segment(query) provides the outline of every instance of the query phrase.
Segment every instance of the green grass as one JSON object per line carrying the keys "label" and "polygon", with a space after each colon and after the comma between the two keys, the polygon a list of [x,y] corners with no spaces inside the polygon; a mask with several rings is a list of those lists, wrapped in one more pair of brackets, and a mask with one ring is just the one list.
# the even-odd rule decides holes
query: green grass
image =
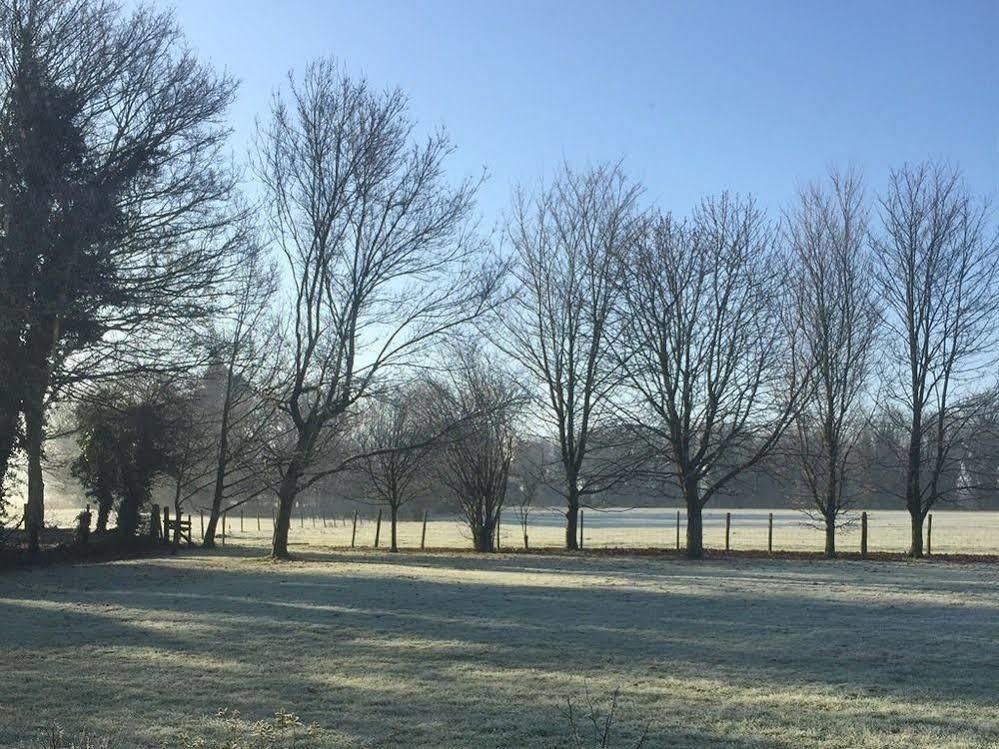
{"label": "green grass", "polygon": [[226,553],[14,572],[0,578],[0,746],[18,745],[54,721],[69,731],[120,734],[123,746],[159,746],[183,733],[210,733],[218,728],[210,717],[220,706],[237,710],[250,722],[284,709],[320,726],[314,745],[324,747],[541,747],[561,745],[566,736],[565,699],[606,698],[619,687],[622,746],[651,721],[649,747],[999,747],[999,571],[995,566],[729,559],[694,563],[678,559],[501,555],[497,556],[317,553],[302,561],[278,565],[232,549]]}

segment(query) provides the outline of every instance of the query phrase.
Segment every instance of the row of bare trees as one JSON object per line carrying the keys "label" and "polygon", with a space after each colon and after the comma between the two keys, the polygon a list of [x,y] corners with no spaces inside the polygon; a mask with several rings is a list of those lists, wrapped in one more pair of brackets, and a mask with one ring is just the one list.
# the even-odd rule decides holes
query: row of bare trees
{"label": "row of bare trees", "polygon": [[687,219],[638,208],[639,189],[614,166],[578,173],[567,168],[533,196],[518,195],[508,231],[514,254],[512,302],[483,330],[535,380],[539,417],[559,448],[559,488],[566,501],[566,547],[576,547],[576,520],[581,503],[609,487],[644,478],[680,497],[687,508],[687,553],[702,554],[701,509],[755,465],[778,464],[791,492],[804,499],[803,506],[826,530],[826,554],[835,555],[835,532],[850,504],[846,487],[860,483],[853,450],[876,414],[904,436],[899,454],[905,487],[881,486],[878,491],[899,494],[912,520],[911,554],[922,555],[922,521],[936,503],[956,499],[976,487],[968,466],[970,426],[994,409],[999,248],[987,205],[964,192],[958,172],[939,165],[906,166],[890,175],[888,190],[870,205],[858,174],[832,174],[827,184],[809,186],[780,220],[770,220],[752,201],[728,195],[702,201]]}
{"label": "row of bare trees", "polygon": [[97,500],[103,525],[115,506],[120,532],[133,533],[155,482],[169,484],[176,513],[195,498],[210,510],[204,543],[212,546],[220,516],[242,503],[271,495],[277,502],[272,554],[285,558],[292,512],[302,492],[361,475],[371,496],[388,507],[394,533],[399,507],[428,491],[445,493],[466,520],[476,549],[491,550],[515,455],[529,437],[554,446],[553,457],[517,483],[558,493],[565,506],[566,548],[577,548],[579,509],[620,488],[677,495],[687,507],[687,552],[702,554],[702,508],[760,466],[780,465],[788,488],[825,529],[828,555],[858,484],[856,446],[875,418],[895,435],[905,486],[894,487],[912,517],[912,554],[922,554],[922,522],[930,507],[966,493],[991,457],[969,447],[969,428],[994,411],[999,250],[988,206],[967,195],[956,172],[938,165],[907,166],[891,174],[885,192],[870,200],[857,174],[833,174],[828,183],[807,187],[783,216],[772,218],[750,199],[727,194],[703,200],[685,217],[645,206],[643,189],[614,164],[580,171],[565,166],[547,183],[516,193],[499,252],[481,237],[474,220],[478,179],[450,180],[447,162],[455,147],[443,131],[419,131],[401,91],[376,89],[330,60],[319,60],[288,80],[257,129],[249,170],[259,202],[249,206],[223,153],[228,133],[223,122],[236,85],[195,60],[171,17],[97,0],[15,0],[0,8],[0,212],[0,479],[9,478],[12,455],[26,459],[30,542],[37,547],[44,517],[43,444],[60,427],[57,403],[73,401],[81,453],[73,469]]}

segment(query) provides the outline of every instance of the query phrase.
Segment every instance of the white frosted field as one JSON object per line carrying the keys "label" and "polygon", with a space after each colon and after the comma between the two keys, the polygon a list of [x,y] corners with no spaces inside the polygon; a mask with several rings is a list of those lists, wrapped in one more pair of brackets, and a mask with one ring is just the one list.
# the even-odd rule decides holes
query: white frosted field
{"label": "white frosted field", "polygon": [[[584,510],[584,547],[621,548],[676,548],[676,508],[640,508],[624,510]],[[932,550],[939,553],[999,554],[999,512],[944,510],[933,513]],[[710,548],[725,548],[725,513],[732,512],[730,539],[731,549],[767,549],[768,510],[710,508],[705,511],[705,544]],[[327,517],[324,528],[323,517],[294,515],[289,542],[299,548],[349,548],[353,527],[350,517]],[[802,513],[786,509],[774,510],[774,549],[794,551],[822,551],[825,532],[805,523]],[[904,552],[909,546],[909,519],[906,511],[870,510],[868,548],[872,551]],[[538,509],[530,516],[529,543],[532,548],[560,548],[564,543],[563,516],[555,509]],[[272,537],[271,516],[258,518],[245,513],[241,524],[238,511],[228,517],[227,542],[253,546],[266,546]],[[426,546],[433,548],[468,549],[471,545],[469,533],[458,521],[448,516],[431,517],[427,525]],[[501,527],[501,547],[523,548],[523,535],[513,510],[506,512]],[[376,533],[374,514],[368,506],[358,525],[355,544],[359,547],[373,547]],[[842,551],[860,551],[859,512],[851,514],[856,523],[839,531],[838,546]],[[420,548],[422,522],[404,521],[399,524],[399,544],[405,548]],[[48,521],[68,527],[79,510],[50,510]],[[380,546],[388,545],[388,520],[381,525]],[[200,515],[196,508],[191,511],[196,535],[200,537]],[[685,528],[685,514],[680,511],[681,545]]]}
{"label": "white frosted field", "polygon": [[589,694],[600,702],[620,688],[621,748],[648,722],[651,732],[646,747],[765,749],[940,747],[946,749],[999,747],[999,566],[927,562],[800,561],[726,558],[693,563],[680,558],[502,554],[498,555],[299,551],[299,561],[273,564],[253,550],[231,548],[214,556],[197,551],[168,558],[8,572],[0,577],[0,745],[15,748],[55,721],[68,731],[119,735],[119,748],[176,747],[178,734],[212,736],[219,724],[207,717],[221,707],[239,710],[247,723],[286,709],[319,726],[316,736],[301,747],[344,748],[524,749],[566,746],[565,700]]}

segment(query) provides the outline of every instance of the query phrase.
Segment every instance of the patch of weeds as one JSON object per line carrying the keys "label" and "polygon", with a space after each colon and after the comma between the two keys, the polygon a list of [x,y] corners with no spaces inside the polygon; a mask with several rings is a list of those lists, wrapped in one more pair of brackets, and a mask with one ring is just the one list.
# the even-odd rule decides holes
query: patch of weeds
{"label": "patch of weeds", "polygon": [[615,689],[606,708],[601,708],[587,691],[584,696],[584,704],[581,709],[575,705],[571,697],[567,699],[567,706],[564,713],[568,726],[568,740],[567,749],[642,749],[648,739],[651,721],[644,725],[637,739],[621,739],[617,737],[616,727],[620,722],[618,711],[619,707],[620,689]]}
{"label": "patch of weeds", "polygon": [[111,737],[100,737],[85,733],[69,737],[59,726],[55,725],[45,730],[33,743],[28,745],[27,749],[113,749],[117,746]]}
{"label": "patch of weeds", "polygon": [[182,735],[178,749],[306,749],[313,745],[320,728],[315,724],[304,725],[298,716],[280,709],[272,719],[256,721],[249,724],[243,720],[238,710],[220,709],[211,720],[221,728],[222,738],[215,739]]}

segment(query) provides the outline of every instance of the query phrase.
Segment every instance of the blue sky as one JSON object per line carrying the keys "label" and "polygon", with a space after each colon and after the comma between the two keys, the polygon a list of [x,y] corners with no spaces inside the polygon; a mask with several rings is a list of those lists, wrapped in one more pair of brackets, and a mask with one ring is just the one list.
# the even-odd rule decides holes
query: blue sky
{"label": "blue sky", "polygon": [[488,2],[460,1],[176,0],[171,4],[197,53],[242,80],[239,102],[231,113],[238,151],[244,151],[255,121],[290,68],[300,68],[311,58],[331,54],[378,86],[399,86],[410,96],[413,116],[424,126],[445,125],[459,149],[451,164],[456,176],[478,174],[484,166],[491,177],[480,195],[480,210],[487,224],[500,219],[517,182],[535,183],[565,159],[576,166],[622,159],[628,172],[647,186],[647,198],[667,209],[684,212],[702,196],[726,189],[753,194],[774,212],[788,204],[798,186],[823,175],[829,165],[859,167],[876,190],[892,166],[929,157],[959,163],[972,190],[999,198],[999,2],[750,2]]}

